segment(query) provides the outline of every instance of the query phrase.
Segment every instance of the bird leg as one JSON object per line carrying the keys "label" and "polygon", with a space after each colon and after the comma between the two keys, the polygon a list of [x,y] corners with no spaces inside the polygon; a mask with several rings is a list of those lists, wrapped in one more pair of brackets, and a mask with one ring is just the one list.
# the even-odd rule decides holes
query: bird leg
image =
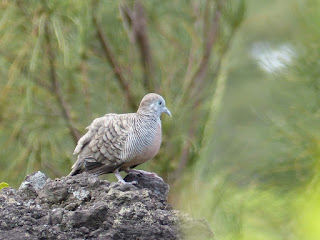
{"label": "bird leg", "polygon": [[139,173],[147,175],[158,178],[159,179],[162,181],[163,181],[163,179],[155,173],[142,170],[132,169],[125,169],[124,171],[128,173]]}
{"label": "bird leg", "polygon": [[115,175],[118,180],[119,183],[126,184],[137,184],[137,183],[136,181],[128,182],[124,181],[124,180],[121,176],[119,172],[119,168],[117,168],[114,172]]}
{"label": "bird leg", "polygon": [[118,182],[122,183],[126,183],[122,177],[121,176],[119,172],[119,169],[116,169],[114,172],[115,175],[118,180]]}

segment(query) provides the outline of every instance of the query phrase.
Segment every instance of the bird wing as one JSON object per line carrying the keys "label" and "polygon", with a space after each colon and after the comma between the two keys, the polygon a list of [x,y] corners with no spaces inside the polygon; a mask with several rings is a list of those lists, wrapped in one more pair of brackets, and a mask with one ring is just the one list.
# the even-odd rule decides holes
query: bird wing
{"label": "bird wing", "polygon": [[124,115],[108,114],[103,117],[95,119],[89,127],[87,127],[88,131],[84,136],[80,138],[73,154],[79,154],[78,161],[80,156],[81,158],[87,171],[94,173],[101,174],[113,171],[119,166],[125,162],[125,147],[129,134],[133,132],[133,122],[131,117],[130,119],[130,114]]}
{"label": "bird wing", "polygon": [[81,150],[83,150],[84,146],[90,142],[94,136],[101,126],[103,126],[104,122],[108,116],[106,115],[103,117],[97,118],[85,129],[88,129],[88,132],[78,140],[77,145],[73,153],[74,155],[80,153]]}

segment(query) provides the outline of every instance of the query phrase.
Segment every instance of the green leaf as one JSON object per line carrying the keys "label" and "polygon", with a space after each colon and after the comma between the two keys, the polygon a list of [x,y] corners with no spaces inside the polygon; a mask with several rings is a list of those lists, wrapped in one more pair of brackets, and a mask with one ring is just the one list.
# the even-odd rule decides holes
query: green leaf
{"label": "green leaf", "polygon": [[64,64],[67,66],[69,63],[69,49],[67,43],[67,42],[64,35],[61,27],[62,25],[59,18],[54,16],[53,16],[51,20],[52,22],[55,34],[58,41],[59,49],[61,49],[63,52],[64,60]]}
{"label": "green leaf", "polygon": [[41,50],[41,43],[43,38],[44,28],[45,20],[46,16],[44,14],[40,17],[38,29],[39,29],[38,37],[36,41],[35,46],[33,49],[30,62],[30,71],[33,72],[36,70],[37,63],[38,59],[39,53]]}
{"label": "green leaf", "polygon": [[5,188],[9,187],[9,184],[4,182],[1,182],[0,185],[0,189],[1,191],[4,187]]}

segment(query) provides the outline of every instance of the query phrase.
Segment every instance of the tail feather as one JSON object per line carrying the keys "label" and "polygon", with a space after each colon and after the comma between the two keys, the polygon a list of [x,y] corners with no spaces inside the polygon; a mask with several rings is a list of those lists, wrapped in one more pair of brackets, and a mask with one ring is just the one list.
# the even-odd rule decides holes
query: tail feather
{"label": "tail feather", "polygon": [[117,165],[110,165],[108,166],[100,162],[98,162],[93,158],[91,159],[85,159],[84,165],[85,171],[87,171],[89,173],[94,174],[99,176],[100,175],[114,172],[114,170],[119,166]]}
{"label": "tail feather", "polygon": [[118,164],[110,165],[106,165],[102,163],[97,161],[96,159],[91,156],[87,156],[79,155],[77,160],[72,167],[72,169],[68,176],[73,176],[79,174],[83,172],[87,172],[92,174],[99,175],[110,173],[115,172],[113,171],[119,167],[119,165]]}
{"label": "tail feather", "polygon": [[71,172],[67,175],[69,176],[73,176],[78,174],[82,172],[83,172],[84,169],[83,168],[84,158],[79,155],[77,161],[73,164]]}
{"label": "tail feather", "polygon": [[66,176],[73,176],[78,174],[82,172],[81,171],[80,169],[72,169],[72,171]]}

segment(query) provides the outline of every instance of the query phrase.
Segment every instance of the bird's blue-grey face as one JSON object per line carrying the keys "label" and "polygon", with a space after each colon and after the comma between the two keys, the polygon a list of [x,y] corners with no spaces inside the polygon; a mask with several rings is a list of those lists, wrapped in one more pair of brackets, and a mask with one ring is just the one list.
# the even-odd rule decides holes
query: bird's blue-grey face
{"label": "bird's blue-grey face", "polygon": [[170,116],[171,116],[171,112],[168,109],[165,104],[165,100],[161,97],[159,99],[154,101],[151,105],[151,106],[154,110],[155,111],[160,115],[163,113],[165,113],[169,115]]}
{"label": "bird's blue-grey face", "polygon": [[151,93],[149,94],[148,94],[142,99],[138,112],[140,111],[141,112],[154,113],[158,115],[159,116],[163,113],[165,113],[171,116],[171,113],[166,106],[164,98],[157,94]]}

